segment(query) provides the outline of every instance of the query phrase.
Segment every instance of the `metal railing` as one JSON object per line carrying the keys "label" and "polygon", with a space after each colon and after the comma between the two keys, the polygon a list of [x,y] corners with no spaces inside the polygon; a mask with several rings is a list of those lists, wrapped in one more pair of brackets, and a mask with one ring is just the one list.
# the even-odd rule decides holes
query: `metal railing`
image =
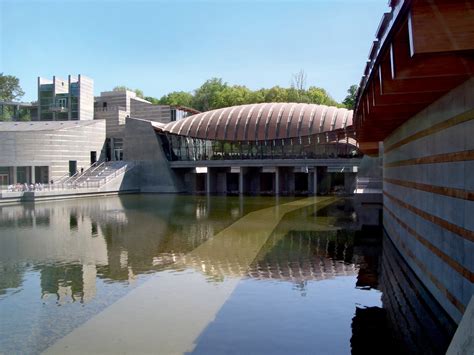
{"label": "metal railing", "polygon": [[79,189],[100,188],[117,177],[132,169],[136,165],[132,162],[127,162],[121,167],[117,169],[112,173],[102,177],[99,176],[109,168],[107,166],[97,175],[92,175],[89,179],[82,181],[78,181],[78,179],[72,179],[78,175],[83,176],[87,172],[91,173],[98,170],[101,166],[108,165],[103,162],[96,165],[98,166],[92,167],[92,166],[82,174],[77,173],[67,179],[63,182],[58,182],[51,184],[25,184],[27,183],[5,186],[7,185],[0,185],[0,192],[4,193],[7,192],[20,192],[45,191],[51,191],[74,190]]}
{"label": "metal railing", "polygon": [[362,177],[357,177],[356,180],[356,190],[360,192],[368,192],[381,191],[383,188],[383,182],[382,178]]}

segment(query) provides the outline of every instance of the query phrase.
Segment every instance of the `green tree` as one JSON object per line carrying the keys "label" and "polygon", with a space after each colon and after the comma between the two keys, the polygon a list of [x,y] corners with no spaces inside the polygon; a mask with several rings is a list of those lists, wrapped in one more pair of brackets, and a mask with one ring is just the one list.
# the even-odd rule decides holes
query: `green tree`
{"label": "green tree", "polygon": [[194,95],[192,108],[193,106],[196,110],[205,111],[217,108],[224,107],[223,92],[228,86],[227,83],[223,82],[221,78],[211,78],[204,83],[202,86],[195,90]]}
{"label": "green tree", "polygon": [[[212,78],[208,80],[192,93],[181,91],[172,92],[158,99],[151,97],[146,97],[145,99],[155,104],[171,105],[178,106],[186,106],[194,108],[201,111],[206,111],[219,108],[245,104],[270,102],[292,102],[321,104],[332,106],[345,107],[333,99],[325,89],[315,86],[311,86],[306,89],[306,73],[302,70],[292,76],[291,86],[287,88],[276,86],[269,89],[263,88],[257,90],[253,90],[241,85],[229,85],[220,78]],[[113,89],[116,90],[131,90],[126,87],[120,86]]]}
{"label": "green tree", "polygon": [[343,104],[349,109],[354,109],[354,108],[356,101],[356,97],[358,89],[358,85],[351,85],[349,89],[347,91],[348,94],[344,99],[342,103]]}
{"label": "green tree", "polygon": [[113,88],[113,91],[131,91],[136,93],[137,97],[142,98],[144,98],[144,94],[142,90],[140,89],[132,89],[126,86],[120,85]]}
{"label": "green tree", "polygon": [[310,103],[327,105],[330,106],[336,106],[337,102],[327,93],[325,89],[313,86],[312,86],[308,88],[307,93],[309,100]]}
{"label": "green tree", "polygon": [[25,109],[21,110],[20,110],[18,119],[21,121],[31,121],[31,112],[29,110]]}
{"label": "green tree", "polygon": [[152,103],[152,104],[156,104],[157,105],[161,104],[160,101],[161,100],[154,97],[148,96],[147,95],[144,99]]}
{"label": "green tree", "polygon": [[[160,98],[157,103],[163,105],[180,106],[184,106],[191,107],[192,105],[193,100],[193,96],[191,93],[182,91],[176,91],[168,94]],[[153,103],[155,102],[150,101]]]}
{"label": "green tree", "polygon": [[265,91],[265,102],[288,102],[288,90],[284,88],[282,88],[278,86],[275,86]]}
{"label": "green tree", "polygon": [[19,79],[17,77],[10,75],[5,75],[2,73],[0,73],[0,100],[5,101],[14,101],[19,99],[25,94],[21,87],[19,83]]}

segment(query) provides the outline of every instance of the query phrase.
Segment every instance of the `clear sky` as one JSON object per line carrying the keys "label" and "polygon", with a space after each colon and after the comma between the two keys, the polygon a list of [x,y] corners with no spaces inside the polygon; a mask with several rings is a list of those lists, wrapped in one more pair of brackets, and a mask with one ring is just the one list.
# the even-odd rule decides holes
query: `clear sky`
{"label": "clear sky", "polygon": [[26,93],[22,101],[36,100],[36,76],[49,77],[55,75],[66,78],[68,74],[83,74],[94,79],[95,95],[119,85],[142,89],[146,96],[160,97],[169,92],[178,90],[191,91],[211,77],[220,77],[230,84],[245,85],[252,89],[277,85],[289,86],[292,74],[302,69],[307,73],[307,86],[313,85],[326,88],[335,99],[342,101],[350,84],[359,83],[377,27],[384,11],[388,11],[387,0],[321,0],[291,1],[263,0],[243,1],[231,0],[211,1],[189,0],[149,1],[17,0],[0,0],[0,72],[20,77],[20,83]]}

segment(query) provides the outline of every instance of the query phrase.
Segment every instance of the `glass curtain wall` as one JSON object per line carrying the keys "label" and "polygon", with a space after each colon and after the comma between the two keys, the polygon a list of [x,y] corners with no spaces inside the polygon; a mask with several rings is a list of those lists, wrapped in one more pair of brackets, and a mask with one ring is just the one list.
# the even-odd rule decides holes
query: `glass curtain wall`
{"label": "glass curtain wall", "polygon": [[261,141],[229,141],[207,140],[183,136],[164,134],[159,134],[168,160],[173,161],[225,160],[266,159],[301,159],[344,158],[359,157],[360,153],[356,146],[348,143],[348,140],[333,134],[323,134],[298,138],[269,140]]}

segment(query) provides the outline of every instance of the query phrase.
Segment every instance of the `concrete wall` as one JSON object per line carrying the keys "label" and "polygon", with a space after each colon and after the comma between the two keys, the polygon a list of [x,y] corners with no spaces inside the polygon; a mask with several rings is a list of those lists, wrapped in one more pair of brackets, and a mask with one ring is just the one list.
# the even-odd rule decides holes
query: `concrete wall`
{"label": "concrete wall", "polygon": [[171,110],[170,106],[166,105],[153,105],[147,102],[140,101],[136,99],[131,99],[131,112],[130,117],[145,119],[165,123],[169,123],[171,118]]}
{"label": "concrete wall", "polygon": [[94,93],[93,80],[83,75],[79,75],[79,85],[80,89],[79,100],[79,120],[94,120]]}
{"label": "concrete wall", "polygon": [[[105,139],[105,121],[75,122],[64,122],[64,128],[55,129],[4,131],[0,131],[0,166],[49,166],[49,179],[56,180],[69,172],[69,160],[77,160],[77,170],[90,166],[90,151],[96,151],[98,159],[101,154]],[[61,126],[60,122],[48,122],[22,123],[17,123],[27,128],[31,125],[36,125],[56,127]]]}
{"label": "concrete wall", "polygon": [[383,171],[384,185],[384,226],[388,234],[413,270],[452,318],[458,323],[474,291],[474,136],[474,78],[456,88],[405,123],[384,141],[384,167]]}
{"label": "concrete wall", "polygon": [[103,104],[106,103],[106,107],[105,110],[108,110],[117,106],[121,107],[124,110],[130,112],[130,99],[136,97],[136,93],[129,91],[110,91],[106,92],[101,92],[100,96],[95,98],[96,106],[96,118],[101,118],[100,115],[103,110]]}
{"label": "concrete wall", "polygon": [[170,122],[171,116],[171,110],[170,106],[164,105],[154,105],[147,101],[137,97],[135,93],[130,91],[113,91],[109,92],[102,92],[100,96],[95,98],[95,106],[94,111],[95,119],[105,119],[107,123],[107,138],[113,138],[122,137],[125,124],[125,119],[127,116],[135,118],[143,119],[165,123]]}
{"label": "concrete wall", "polygon": [[96,119],[101,119],[105,120],[106,124],[106,134],[107,138],[115,138],[123,136],[123,131],[125,127],[125,123],[128,113],[127,111],[121,110],[119,106],[115,106],[105,111],[100,111],[100,114],[96,114]]}
{"label": "concrete wall", "polygon": [[169,165],[162,148],[162,144],[155,132],[150,122],[130,118],[127,119],[124,134],[124,160],[133,161],[139,165],[133,169],[138,171],[138,184],[142,192],[177,192],[184,191],[184,187]]}

